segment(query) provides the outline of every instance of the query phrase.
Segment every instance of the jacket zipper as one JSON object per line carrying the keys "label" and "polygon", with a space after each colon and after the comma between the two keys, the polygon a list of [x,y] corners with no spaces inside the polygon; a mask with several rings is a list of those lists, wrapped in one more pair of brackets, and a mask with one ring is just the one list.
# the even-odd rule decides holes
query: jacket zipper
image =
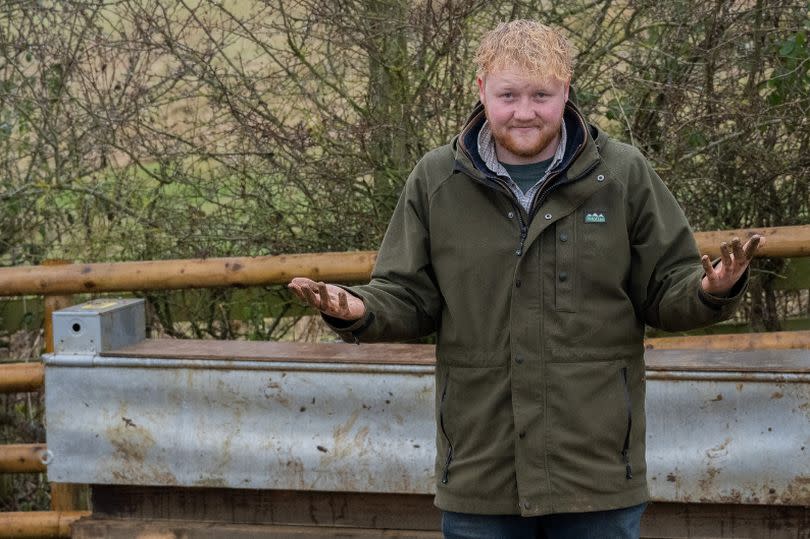
{"label": "jacket zipper", "polygon": [[585,171],[574,179],[570,179],[564,182],[554,183],[549,186],[548,182],[553,180],[556,176],[551,176],[545,180],[548,188],[538,190],[533,199],[528,216],[528,220],[523,218],[523,210],[509,188],[502,185],[498,177],[489,177],[489,179],[498,182],[502,187],[510,196],[510,201],[515,209],[520,223],[520,235],[518,248],[515,252],[516,256],[522,256],[528,232],[528,228],[527,221],[530,222],[543,202],[547,199],[550,193],[560,186],[569,183],[573,182],[590,173],[599,164],[596,162]]}
{"label": "jacket zipper", "polygon": [[446,431],[444,421],[444,405],[449,382],[449,371],[447,372],[440,402],[439,417],[440,428],[445,439],[448,445],[448,449],[442,474],[441,483],[446,484],[448,483],[449,475],[449,467],[453,458],[453,451],[454,453],[453,445]]}
{"label": "jacket zipper", "polygon": [[626,479],[632,479],[633,475],[630,460],[629,448],[632,424],[632,405],[628,386],[627,373],[627,367],[622,367],[621,372],[625,400],[627,423],[627,427],[622,450],[621,452],[622,460],[625,465],[626,473]]}
{"label": "jacket zipper", "polygon": [[[486,176],[486,179],[490,182],[482,181],[473,174],[468,174],[469,176],[483,184],[492,187],[493,183],[498,186],[503,193],[507,195],[511,203],[515,210],[520,222],[520,238],[518,247],[515,252],[516,256],[522,256],[528,232],[528,223],[530,223],[539,208],[553,190],[561,185],[573,182],[585,176],[598,166],[599,161],[595,161],[582,173],[576,177],[560,183],[551,183],[555,178],[559,176],[559,173],[550,175],[544,182],[546,188],[541,188],[534,196],[525,220],[523,217],[524,210],[510,188],[498,176]],[[583,151],[584,144],[577,148],[576,154],[568,161],[571,163],[575,161]],[[587,125],[582,127],[587,130]]]}
{"label": "jacket zipper", "polygon": [[528,228],[519,209],[517,213],[520,223],[520,238],[518,247],[515,253],[517,257],[522,256],[524,247],[528,232]]}

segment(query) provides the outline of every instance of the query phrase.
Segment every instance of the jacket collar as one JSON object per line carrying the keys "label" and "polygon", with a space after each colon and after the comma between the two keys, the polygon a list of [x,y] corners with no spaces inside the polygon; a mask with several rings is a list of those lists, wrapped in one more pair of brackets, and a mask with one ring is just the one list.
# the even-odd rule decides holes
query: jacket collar
{"label": "jacket collar", "polygon": [[[563,117],[568,135],[566,147],[561,161],[555,168],[554,173],[562,171],[568,178],[575,178],[594,167],[595,161],[599,161],[599,152],[595,137],[598,130],[588,125],[578,108],[569,100],[566,104]],[[478,151],[477,144],[478,134],[486,119],[483,106],[479,101],[466,121],[462,131],[453,142],[455,151],[456,169],[469,175],[480,181],[486,181],[491,174]]]}

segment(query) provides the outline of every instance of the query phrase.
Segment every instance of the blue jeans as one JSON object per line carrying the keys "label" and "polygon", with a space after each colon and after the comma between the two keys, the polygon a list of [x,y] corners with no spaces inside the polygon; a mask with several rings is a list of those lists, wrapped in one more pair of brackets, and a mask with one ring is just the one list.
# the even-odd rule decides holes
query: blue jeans
{"label": "blue jeans", "polygon": [[532,517],[522,517],[518,515],[484,515],[449,512],[442,512],[442,529],[445,539],[638,539],[640,535],[640,523],[646,504],[636,506],[614,510],[580,513],[564,513]]}

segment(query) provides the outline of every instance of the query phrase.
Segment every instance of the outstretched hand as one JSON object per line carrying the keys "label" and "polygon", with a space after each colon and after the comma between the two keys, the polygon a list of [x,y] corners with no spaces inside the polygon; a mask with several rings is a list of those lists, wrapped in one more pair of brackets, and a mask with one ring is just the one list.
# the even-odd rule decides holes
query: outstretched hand
{"label": "outstretched hand", "polygon": [[299,298],[312,307],[327,315],[344,320],[357,320],[365,316],[365,306],[362,300],[348,293],[341,288],[334,285],[314,281],[308,278],[296,277],[288,284],[288,288]]}
{"label": "outstretched hand", "polygon": [[764,244],[765,238],[755,233],[743,246],[740,239],[736,237],[732,239],[731,249],[726,241],[720,244],[721,255],[719,264],[714,268],[708,256],[704,254],[701,259],[705,274],[701,284],[704,291],[716,296],[723,296],[728,294],[747,268],[759,246]]}

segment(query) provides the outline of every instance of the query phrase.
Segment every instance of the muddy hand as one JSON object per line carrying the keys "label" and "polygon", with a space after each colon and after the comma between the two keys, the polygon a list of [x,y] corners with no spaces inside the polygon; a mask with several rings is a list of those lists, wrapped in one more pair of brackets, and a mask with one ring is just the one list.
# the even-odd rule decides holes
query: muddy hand
{"label": "muddy hand", "polygon": [[721,253],[719,265],[713,267],[707,254],[702,256],[701,262],[706,274],[701,282],[703,290],[713,295],[721,296],[725,295],[731,290],[748,267],[757,250],[765,241],[763,236],[755,234],[743,245],[738,237],[733,238],[730,245],[726,242],[721,243],[720,249]]}
{"label": "muddy hand", "polygon": [[299,298],[312,307],[330,316],[345,320],[356,320],[362,318],[365,314],[365,306],[362,300],[348,293],[343,289],[334,285],[314,281],[308,278],[296,277],[288,284],[288,288]]}

